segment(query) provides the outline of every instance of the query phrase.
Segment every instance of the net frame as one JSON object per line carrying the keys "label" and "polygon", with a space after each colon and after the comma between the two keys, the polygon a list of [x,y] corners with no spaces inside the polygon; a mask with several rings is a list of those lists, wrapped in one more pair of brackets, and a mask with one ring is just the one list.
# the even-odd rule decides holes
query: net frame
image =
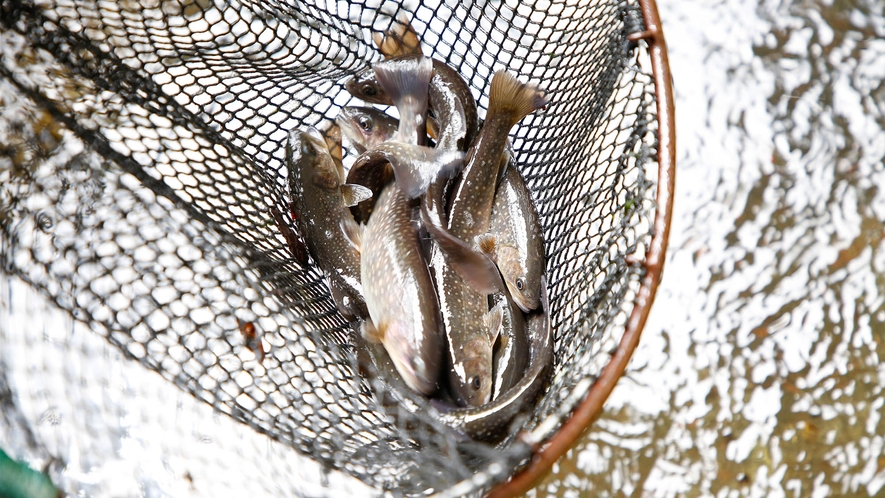
{"label": "net frame", "polygon": [[[645,261],[641,263],[644,268],[644,274],[625,333],[613,357],[596,382],[590,389],[587,397],[569,421],[541,451],[537,451],[546,438],[534,440],[527,432],[521,439],[531,450],[529,454],[522,452],[517,455],[518,461],[532,460],[529,470],[512,480],[510,486],[516,486],[534,472],[538,475],[544,471],[532,471],[538,461],[554,461],[555,448],[567,448],[592,421],[623,369],[637,341],[651,304],[663,264],[672,198],[674,154],[674,139],[672,125],[672,93],[669,89],[669,77],[662,77],[660,67],[666,68],[666,51],[653,2],[640,2],[647,29],[633,39],[648,39],[655,76],[655,90],[658,94],[658,134],[657,149],[659,172],[653,237],[645,256]],[[488,479],[472,479],[449,491],[482,489],[509,473],[503,470],[498,472],[489,472]],[[669,101],[662,104],[662,93],[669,93]],[[509,488],[503,487],[495,492],[507,492]],[[112,150],[104,153],[111,156]],[[142,181],[151,181],[148,177]]]}
{"label": "net frame", "polygon": [[614,354],[582,402],[575,410],[568,421],[543,445],[535,445],[531,463],[507,481],[496,486],[488,494],[488,498],[499,498],[521,495],[537,484],[550,470],[555,462],[574,446],[602,412],[604,403],[623,374],[638,344],[662,277],[667,250],[675,189],[676,151],[675,106],[667,47],[656,0],[639,0],[646,30],[629,34],[628,38],[634,41],[645,40],[649,49],[656,96],[658,128],[658,148],[657,152],[658,176],[654,233],[644,264],[646,270],[624,333]]}

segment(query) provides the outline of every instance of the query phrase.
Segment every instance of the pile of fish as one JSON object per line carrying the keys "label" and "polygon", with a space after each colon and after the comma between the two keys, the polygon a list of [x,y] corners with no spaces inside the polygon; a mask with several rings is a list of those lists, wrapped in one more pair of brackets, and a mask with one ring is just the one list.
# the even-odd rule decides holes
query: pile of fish
{"label": "pile of fish", "polygon": [[[477,439],[494,440],[503,434],[515,416],[532,406],[546,383],[552,361],[552,343],[544,270],[544,254],[539,217],[523,178],[514,166],[508,135],[514,124],[548,103],[543,92],[502,70],[494,74],[490,87],[489,106],[484,124],[478,119],[477,104],[466,81],[451,66],[421,55],[419,40],[407,22],[400,21],[375,40],[386,59],[353,76],[345,85],[349,92],[368,103],[396,106],[399,120],[371,107],[344,107],[337,118],[337,126],[324,134],[312,128],[289,132],[286,154],[292,212],[299,233],[290,233],[277,210],[273,213],[295,257],[306,261],[307,253],[323,272],[336,305],[347,320],[361,320],[362,346],[371,354],[378,370],[392,386],[403,385],[428,397],[433,411],[442,421]],[[342,164],[342,135],[359,156],[347,171]]]}

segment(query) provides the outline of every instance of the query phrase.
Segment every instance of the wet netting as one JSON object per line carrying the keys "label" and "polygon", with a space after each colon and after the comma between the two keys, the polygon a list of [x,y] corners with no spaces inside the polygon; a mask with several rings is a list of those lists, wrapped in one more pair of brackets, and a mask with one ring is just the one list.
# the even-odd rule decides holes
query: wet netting
{"label": "wet netting", "polygon": [[[144,370],[211,406],[217,417],[242,423],[319,466],[323,474],[344,473],[377,490],[400,494],[483,492],[506,480],[530,461],[534,451],[557,432],[592,386],[615,350],[632,311],[653,234],[658,145],[654,85],[645,44],[627,36],[645,29],[638,4],[614,1],[575,2],[570,0],[537,1],[534,5],[505,1],[405,3],[388,2],[157,0],[151,1],[2,1],[0,14],[0,258],[7,278],[25,282]],[[555,350],[554,367],[547,389],[532,412],[518,418],[501,444],[475,442],[458,434],[419,408],[423,400],[410,392],[395,393],[392,400],[374,387],[371,373],[361,369],[353,325],[341,317],[317,267],[300,265],[292,257],[273,212],[289,213],[284,157],[287,130],[314,126],[326,129],[343,106],[361,103],[345,91],[342,83],[353,73],[382,58],[371,38],[401,18],[411,19],[425,54],[452,65],[469,82],[483,118],[487,108],[490,76],[502,67],[547,91],[548,107],[526,118],[511,133],[516,166],[530,185],[543,225]],[[4,319],[0,339],[0,399],[6,428],[46,423],[46,413],[39,420],[15,420],[16,405],[53,391],[54,357],[39,352],[41,348],[61,349],[63,357],[91,364],[92,347],[52,325],[35,327]],[[102,395],[115,374],[94,374],[100,358],[89,368],[66,369],[79,387],[58,396],[83,397],[72,402],[91,420],[87,437],[102,438],[103,428],[91,411],[117,405],[121,411],[137,404],[144,421],[164,402],[155,391],[119,390]],[[64,473],[71,452],[58,449],[70,440],[31,441],[32,437],[4,439],[9,454],[30,443],[56,449],[50,474],[70,494],[109,475]],[[13,385],[13,364],[27,361],[28,383]],[[272,479],[294,481],[278,489],[298,489],[296,473],[275,472]],[[124,455],[125,444],[104,449]],[[131,432],[139,428],[138,420],[128,422]],[[7,306],[16,296],[4,291]],[[336,480],[322,479],[334,491]]]}

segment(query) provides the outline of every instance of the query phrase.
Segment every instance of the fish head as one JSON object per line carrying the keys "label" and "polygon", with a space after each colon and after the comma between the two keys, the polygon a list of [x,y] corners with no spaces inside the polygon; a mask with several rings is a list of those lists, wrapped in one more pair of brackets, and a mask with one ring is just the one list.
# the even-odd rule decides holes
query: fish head
{"label": "fish head", "polygon": [[539,294],[542,269],[539,264],[533,264],[532,258],[521,257],[517,248],[504,244],[497,246],[497,264],[502,276],[515,303],[526,313],[537,308],[541,302]]}
{"label": "fish head", "polygon": [[373,68],[369,67],[359,72],[350,78],[345,83],[345,88],[352,95],[370,103],[392,105],[391,99],[381,87],[376,78]]}
{"label": "fish head", "polygon": [[290,132],[287,145],[287,165],[289,169],[290,184],[294,176],[303,185],[308,182],[319,187],[329,189],[338,188],[341,181],[337,166],[334,161],[327,146],[325,139],[320,132],[310,127],[307,131],[295,130]]}
{"label": "fish head", "polygon": [[438,364],[427,360],[413,339],[413,333],[406,324],[394,323],[388,325],[383,332],[383,344],[401,377],[409,387],[423,394],[430,394],[437,390]]}
{"label": "fish head", "polygon": [[342,108],[336,120],[344,133],[357,147],[361,152],[367,149],[372,148],[392,138],[398,128],[398,121],[377,109],[365,107],[349,107]]}
{"label": "fish head", "polygon": [[479,338],[468,341],[463,347],[468,354],[460,363],[460,368],[454,369],[459,381],[455,383],[455,389],[457,396],[469,406],[478,406],[488,403],[491,397],[493,379],[492,374],[492,344],[487,340]]}

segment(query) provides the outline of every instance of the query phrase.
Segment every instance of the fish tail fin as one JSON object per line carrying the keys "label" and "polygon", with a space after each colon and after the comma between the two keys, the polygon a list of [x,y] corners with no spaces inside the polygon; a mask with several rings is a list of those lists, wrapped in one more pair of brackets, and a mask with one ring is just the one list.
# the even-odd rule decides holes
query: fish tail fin
{"label": "fish tail fin", "polygon": [[373,65],[377,80],[399,111],[401,117],[416,115],[422,115],[426,112],[428,87],[433,74],[433,65],[432,60],[426,57],[397,59],[379,62]]}
{"label": "fish tail fin", "polygon": [[545,107],[548,101],[544,92],[533,85],[520,82],[516,77],[504,70],[499,70],[493,77],[490,89],[489,108],[486,120],[490,120],[497,116],[504,116],[511,127],[517,123],[526,116],[536,110]]}
{"label": "fish tail fin", "polygon": [[463,166],[464,156],[462,152],[429,147],[392,141],[388,141],[378,146],[375,150],[382,154],[392,167],[395,175],[397,184],[409,198],[414,198],[423,194],[434,181],[443,181],[453,175]]}
{"label": "fish tail fin", "polygon": [[411,25],[407,14],[402,11],[400,13],[387,31],[383,33],[373,33],[373,39],[380,52],[387,58],[405,55],[422,55],[419,38],[417,33]]}

